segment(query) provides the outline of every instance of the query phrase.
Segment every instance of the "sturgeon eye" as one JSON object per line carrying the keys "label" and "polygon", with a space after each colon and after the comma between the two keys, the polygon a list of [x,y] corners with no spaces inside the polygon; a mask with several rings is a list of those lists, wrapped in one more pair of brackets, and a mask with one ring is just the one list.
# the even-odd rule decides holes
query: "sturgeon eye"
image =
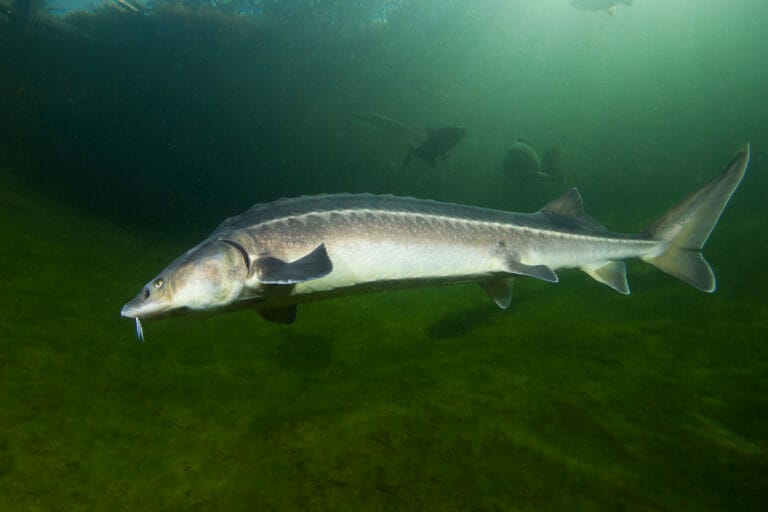
{"label": "sturgeon eye", "polygon": [[153,283],[153,287],[156,289],[160,289],[163,286],[164,282],[162,278],[157,278]]}

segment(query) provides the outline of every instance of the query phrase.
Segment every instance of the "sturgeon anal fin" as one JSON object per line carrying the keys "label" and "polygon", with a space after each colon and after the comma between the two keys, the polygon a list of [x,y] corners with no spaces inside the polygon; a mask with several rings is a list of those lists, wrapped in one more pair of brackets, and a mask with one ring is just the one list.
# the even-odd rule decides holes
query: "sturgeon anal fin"
{"label": "sturgeon anal fin", "polygon": [[297,305],[294,304],[289,306],[270,308],[257,310],[258,314],[264,319],[272,323],[287,324],[291,324],[295,321],[297,312]]}
{"label": "sturgeon anal fin", "polygon": [[555,283],[559,282],[559,278],[554,271],[545,265],[533,265],[535,266],[526,265],[520,262],[512,260],[507,260],[507,267],[509,272],[515,274],[523,275]]}
{"label": "sturgeon anal fin", "polygon": [[514,278],[500,278],[496,279],[479,282],[483,289],[495,302],[501,309],[507,309],[511,303]]}
{"label": "sturgeon anal fin", "polygon": [[330,273],[333,267],[324,244],[322,244],[305,256],[290,263],[274,257],[262,257],[256,260],[253,265],[256,269],[260,284],[282,284],[286,285],[299,283],[320,278]]}
{"label": "sturgeon anal fin", "polygon": [[582,270],[594,279],[612,288],[620,293],[627,295],[630,291],[626,276],[626,267],[624,261],[608,261],[607,263],[581,267]]}

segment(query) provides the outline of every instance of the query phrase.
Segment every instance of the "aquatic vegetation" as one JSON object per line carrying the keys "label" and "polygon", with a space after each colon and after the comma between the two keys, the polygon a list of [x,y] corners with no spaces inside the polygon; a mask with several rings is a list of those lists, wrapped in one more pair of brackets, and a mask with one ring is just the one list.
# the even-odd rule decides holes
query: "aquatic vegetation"
{"label": "aquatic vegetation", "polygon": [[[289,327],[265,323],[253,312],[154,324],[151,343],[136,344],[130,325],[114,313],[149,263],[157,264],[178,249],[179,241],[149,240],[62,205],[39,202],[6,174],[0,196],[2,234],[15,243],[3,247],[2,330],[7,333],[0,356],[0,488],[0,506],[54,507],[63,502],[88,508],[131,508],[216,506],[291,509],[324,508],[534,508],[559,506],[700,509],[727,508],[731,488],[758,502],[763,498],[768,433],[765,429],[768,348],[764,342],[768,310],[752,308],[765,279],[735,293],[700,294],[640,265],[632,265],[636,295],[627,300],[574,271],[558,285],[519,281],[512,309],[500,312],[473,286],[395,292],[314,304],[305,308],[301,322]],[[755,228],[726,221],[721,231],[752,237]],[[659,307],[672,301],[680,306],[674,314],[659,315]],[[714,245],[711,260],[725,262],[723,246]],[[726,281],[736,274],[721,264],[718,269]],[[124,255],[141,253],[143,261],[131,263]]]}

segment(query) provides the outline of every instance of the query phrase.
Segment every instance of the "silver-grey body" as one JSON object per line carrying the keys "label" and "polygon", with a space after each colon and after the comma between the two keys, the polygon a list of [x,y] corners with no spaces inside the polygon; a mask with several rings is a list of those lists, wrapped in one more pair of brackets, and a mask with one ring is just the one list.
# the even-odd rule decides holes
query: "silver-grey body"
{"label": "silver-grey body", "polygon": [[[649,255],[659,250],[659,242],[640,235],[620,235],[573,217],[543,212],[523,214],[424,200],[386,196],[344,194],[285,199],[269,204],[257,205],[244,213],[223,222],[202,245],[217,240],[231,240],[243,247],[252,262],[265,254],[287,261],[297,260],[324,243],[334,270],[324,277],[296,284],[291,289],[276,295],[265,294],[259,298],[264,306],[302,302],[372,290],[455,282],[482,281],[514,274],[509,264],[514,261],[529,266],[545,265],[551,269],[588,266],[602,262]],[[258,289],[258,276],[252,274],[240,299],[250,299],[249,290]]]}

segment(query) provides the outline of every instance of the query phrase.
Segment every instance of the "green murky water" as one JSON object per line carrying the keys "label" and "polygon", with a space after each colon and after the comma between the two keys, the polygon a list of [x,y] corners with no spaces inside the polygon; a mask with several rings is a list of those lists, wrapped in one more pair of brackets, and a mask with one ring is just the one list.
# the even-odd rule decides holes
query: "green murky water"
{"label": "green murky water", "polygon": [[[768,333],[765,149],[768,145],[765,59],[768,10],[759,2],[742,2],[738,9],[713,1],[676,4],[639,0],[611,15],[574,10],[565,2],[404,2],[382,28],[332,31],[321,17],[287,23],[226,17],[206,10],[161,10],[141,17],[110,11],[71,20],[75,33],[0,25],[0,337],[0,510],[765,510],[768,502]],[[269,325],[252,312],[146,323],[147,344],[136,343],[132,321],[119,318],[120,307],[165,264],[208,234],[223,219],[257,202],[306,193],[353,191],[403,194],[522,211],[534,210],[563,190],[553,183],[521,190],[500,171],[507,148],[519,136],[538,148],[559,147],[570,185],[578,186],[592,215],[619,231],[635,232],[719,171],[743,142],[753,142],[753,164],[704,251],[718,277],[718,292],[705,295],[641,262],[629,263],[630,296],[621,296],[577,271],[562,271],[557,285],[518,278],[512,308],[502,312],[474,285],[375,294],[304,305],[294,326]],[[401,170],[405,141],[351,123],[353,113],[377,111],[414,127],[464,125],[468,134],[434,170],[418,160]]]}

